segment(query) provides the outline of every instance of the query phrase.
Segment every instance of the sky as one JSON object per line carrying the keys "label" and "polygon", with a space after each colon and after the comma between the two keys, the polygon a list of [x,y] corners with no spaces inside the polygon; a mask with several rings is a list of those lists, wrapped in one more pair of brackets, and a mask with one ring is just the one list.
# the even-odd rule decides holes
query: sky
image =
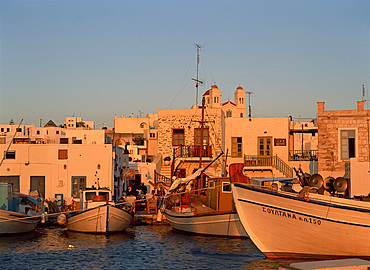
{"label": "sky", "polygon": [[245,91],[251,91],[252,117],[281,117],[292,116],[295,120],[316,118],[317,114],[317,102],[323,101],[327,110],[347,110],[356,109],[356,102],[362,99],[362,84],[368,92],[370,84],[370,0],[233,0],[227,1],[193,0],[143,1],[139,0],[95,1],[91,0],[37,1],[0,0],[0,124],[8,124],[11,119],[16,123],[43,125],[52,120],[58,125],[63,124],[66,116],[76,116],[95,121],[96,126],[113,126],[114,116],[144,116],[162,109],[187,109],[196,103],[195,82],[191,79],[196,77],[196,44],[201,45],[199,71],[199,78],[205,82],[199,88],[199,97],[215,83],[221,91],[221,102],[233,101],[236,88],[241,85]]}

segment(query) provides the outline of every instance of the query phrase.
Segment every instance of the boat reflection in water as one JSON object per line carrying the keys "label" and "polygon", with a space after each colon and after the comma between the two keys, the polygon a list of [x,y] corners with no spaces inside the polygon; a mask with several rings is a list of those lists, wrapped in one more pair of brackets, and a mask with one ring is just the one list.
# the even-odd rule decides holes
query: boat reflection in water
{"label": "boat reflection in water", "polygon": [[[155,225],[151,226],[130,226],[126,231],[107,235],[82,233],[69,231],[65,228],[58,226],[38,227],[31,237],[24,240],[16,236],[0,237],[0,258],[3,259],[2,269],[27,269],[32,265],[36,265],[41,269],[170,269],[182,269],[186,268],[203,269],[276,269],[279,264],[280,260],[264,260],[265,256],[257,249],[250,239],[246,238],[211,237],[178,233],[166,225]],[[261,264],[265,268],[259,268]]]}

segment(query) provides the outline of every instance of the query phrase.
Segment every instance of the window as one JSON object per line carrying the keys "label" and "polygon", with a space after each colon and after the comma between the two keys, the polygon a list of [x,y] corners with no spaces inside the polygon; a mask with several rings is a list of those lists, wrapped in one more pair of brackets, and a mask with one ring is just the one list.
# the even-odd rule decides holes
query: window
{"label": "window", "polygon": [[85,194],[85,197],[86,201],[92,201],[95,196],[96,196],[96,192],[94,191],[90,192],[86,192]]}
{"label": "window", "polygon": [[63,194],[55,194],[55,198],[58,206],[59,208],[60,211],[61,209],[61,208],[63,205]]}
{"label": "window", "polygon": [[272,156],[272,137],[258,137],[258,155],[261,156]]}
{"label": "window", "polygon": [[68,144],[69,140],[68,138],[60,138],[60,144]]}
{"label": "window", "polygon": [[[195,145],[199,146],[201,141],[201,130],[200,128],[196,128],[195,131]],[[203,145],[209,145],[209,132],[208,128],[204,128],[206,129],[203,129]]]}
{"label": "window", "polygon": [[2,182],[10,184],[11,188],[13,192],[20,192],[20,176],[0,176],[0,182]]}
{"label": "window", "polygon": [[244,98],[239,98],[239,104],[244,104]]}
{"label": "window", "polygon": [[5,159],[15,159],[15,153],[17,152],[13,151],[6,151],[5,155]]}
{"label": "window", "polygon": [[243,113],[240,113],[240,118],[243,118]]}
{"label": "window", "polygon": [[231,137],[232,141],[231,149],[232,147],[231,153],[232,157],[242,157],[242,137]]}
{"label": "window", "polygon": [[1,128],[1,132],[4,132],[4,128]]}
{"label": "window", "polygon": [[146,128],[147,126],[148,125],[144,122],[143,121],[140,125],[140,128]]}
{"label": "window", "polygon": [[17,128],[16,131],[18,132],[22,132],[22,128]]}
{"label": "window", "polygon": [[79,191],[80,189],[84,189],[86,186],[86,177],[84,176],[73,176],[72,179],[72,197],[75,198],[79,198]]}
{"label": "window", "polygon": [[184,129],[173,129],[173,144],[171,145],[176,146],[180,146],[184,145]]}
{"label": "window", "polygon": [[150,138],[156,138],[156,133],[150,133]]}
{"label": "window", "polygon": [[59,134],[59,131],[56,131],[56,134]]}
{"label": "window", "polygon": [[37,130],[36,134],[39,135],[40,135],[40,130]]}
{"label": "window", "polygon": [[44,199],[45,197],[45,176],[30,176],[30,190],[37,190]]}
{"label": "window", "polygon": [[340,132],[341,158],[343,160],[347,160],[351,158],[356,157],[355,152],[355,130],[341,130]]}
{"label": "window", "polygon": [[226,113],[226,117],[232,117],[232,111],[228,110]]}
{"label": "window", "polygon": [[66,149],[59,149],[58,152],[58,159],[60,160],[64,159],[68,159],[68,150]]}
{"label": "window", "polygon": [[231,187],[230,182],[222,182],[222,192],[225,193],[231,193]]}
{"label": "window", "polygon": [[10,128],[7,128],[7,132],[10,132]]}

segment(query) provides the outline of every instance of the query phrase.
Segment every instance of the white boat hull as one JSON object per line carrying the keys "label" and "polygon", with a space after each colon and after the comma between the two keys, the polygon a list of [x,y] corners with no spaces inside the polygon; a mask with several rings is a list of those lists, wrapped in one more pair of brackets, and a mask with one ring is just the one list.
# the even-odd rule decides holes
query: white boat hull
{"label": "white boat hull", "polygon": [[218,212],[207,214],[194,214],[194,212],[176,212],[166,209],[165,208],[164,214],[170,225],[174,229],[186,232],[198,234],[211,235],[225,236],[238,237],[248,237],[242,225],[236,212]]}
{"label": "white boat hull", "polygon": [[35,230],[36,227],[40,220],[40,217],[31,217],[25,214],[18,213],[10,211],[4,210],[0,210],[0,234],[11,234],[24,233],[29,232]]}
{"label": "white boat hull", "polygon": [[283,192],[279,193],[255,188],[241,184],[235,183],[232,187],[234,201],[241,221],[250,238],[261,251],[268,257],[307,257],[322,258],[355,257],[370,258],[370,203],[310,193],[309,199],[299,198],[296,194]]}
{"label": "white boat hull", "polygon": [[105,233],[122,231],[126,230],[130,223],[133,217],[132,214],[124,210],[109,204],[105,204],[97,207],[85,210],[81,212],[77,212],[67,215],[67,226],[68,230],[80,232],[93,233]]}

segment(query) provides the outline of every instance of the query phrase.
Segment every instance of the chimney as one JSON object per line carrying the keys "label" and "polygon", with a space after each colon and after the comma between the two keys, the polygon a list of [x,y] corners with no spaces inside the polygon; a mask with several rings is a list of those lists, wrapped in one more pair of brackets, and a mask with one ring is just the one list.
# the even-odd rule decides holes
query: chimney
{"label": "chimney", "polygon": [[364,102],[362,101],[357,101],[357,110],[359,111],[363,111],[364,109]]}
{"label": "chimney", "polygon": [[317,102],[318,106],[318,115],[319,115],[325,111],[325,102]]}

